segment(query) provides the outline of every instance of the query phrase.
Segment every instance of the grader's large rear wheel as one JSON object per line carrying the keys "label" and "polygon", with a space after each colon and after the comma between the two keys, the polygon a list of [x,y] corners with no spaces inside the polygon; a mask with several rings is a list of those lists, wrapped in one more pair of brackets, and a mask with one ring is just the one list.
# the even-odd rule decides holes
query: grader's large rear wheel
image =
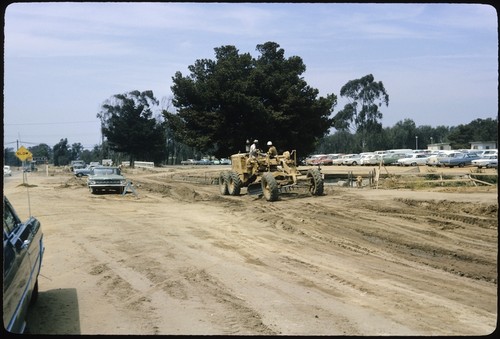
{"label": "grader's large rear wheel", "polygon": [[240,195],[241,188],[242,184],[241,180],[237,172],[231,171],[230,173],[229,171],[228,189],[228,193],[233,196],[237,196]]}
{"label": "grader's large rear wheel", "polygon": [[229,193],[228,185],[230,176],[228,171],[224,171],[220,173],[219,178],[219,185],[220,193],[223,195],[228,195]]}
{"label": "grader's large rear wheel", "polygon": [[323,194],[324,188],[324,183],[323,178],[320,171],[315,168],[313,168],[307,171],[307,178],[309,178],[311,182],[309,189],[310,193],[314,195],[319,196]]}
{"label": "grader's large rear wheel", "polygon": [[278,200],[279,195],[279,191],[278,184],[272,173],[268,172],[264,173],[261,179],[261,182],[263,194],[267,201],[274,201]]}

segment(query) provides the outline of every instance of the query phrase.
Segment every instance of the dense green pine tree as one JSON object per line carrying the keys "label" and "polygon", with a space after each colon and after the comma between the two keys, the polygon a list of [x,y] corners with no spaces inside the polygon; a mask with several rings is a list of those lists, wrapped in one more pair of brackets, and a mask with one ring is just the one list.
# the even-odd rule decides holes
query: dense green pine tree
{"label": "dense green pine tree", "polygon": [[332,124],[330,115],[337,101],[336,96],[332,94],[322,97],[318,97],[319,90],[309,87],[301,76],[306,68],[300,57],[296,56],[285,58],[284,52],[277,43],[269,42],[256,46],[260,55],[256,60],[247,53],[242,54],[233,46],[223,46],[215,49],[215,60],[203,59],[188,67],[190,75],[184,76],[178,71],[173,78],[172,90],[174,94],[173,105],[178,109],[177,113],[164,111],[164,116],[176,139],[201,151],[212,149],[217,157],[226,157],[239,151],[245,152],[245,140],[250,139],[259,139],[264,147],[267,140],[271,140],[277,147],[279,152],[296,149],[298,153],[303,155],[312,151],[319,139],[326,135]]}

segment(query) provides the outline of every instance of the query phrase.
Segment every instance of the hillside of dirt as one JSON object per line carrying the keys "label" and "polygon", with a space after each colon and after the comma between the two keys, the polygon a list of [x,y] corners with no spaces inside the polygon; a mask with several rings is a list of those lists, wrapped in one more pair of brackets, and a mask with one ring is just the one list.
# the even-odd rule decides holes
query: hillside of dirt
{"label": "hillside of dirt", "polygon": [[4,191],[24,219],[30,214],[41,220],[46,248],[39,283],[40,295],[29,315],[29,332],[35,334],[251,335],[488,335],[497,327],[498,194],[496,185],[407,189],[391,189],[381,184],[378,189],[368,185],[358,188],[326,184],[323,196],[314,196],[299,190],[280,195],[280,200],[271,203],[257,196],[248,196],[243,188],[240,196],[221,196],[213,178],[220,169],[215,166],[187,167],[180,166],[153,170],[125,169],[124,173],[135,189],[124,194],[90,194],[85,180],[57,170],[28,173],[24,185],[21,172],[4,179]]}

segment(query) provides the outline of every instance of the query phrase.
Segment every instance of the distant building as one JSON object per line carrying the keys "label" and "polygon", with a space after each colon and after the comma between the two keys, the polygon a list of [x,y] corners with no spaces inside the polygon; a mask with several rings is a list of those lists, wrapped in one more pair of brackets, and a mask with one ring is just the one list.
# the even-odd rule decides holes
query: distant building
{"label": "distant building", "polygon": [[35,162],[37,164],[46,164],[48,163],[48,159],[46,157],[42,156],[43,157],[33,157],[32,163],[33,162]]}
{"label": "distant building", "polygon": [[470,142],[471,146],[471,150],[482,150],[493,149],[497,149],[497,142],[495,141],[478,141],[476,142]]}
{"label": "distant building", "polygon": [[451,150],[451,147],[449,143],[435,143],[427,145],[427,149],[428,149],[432,151],[449,150]]}

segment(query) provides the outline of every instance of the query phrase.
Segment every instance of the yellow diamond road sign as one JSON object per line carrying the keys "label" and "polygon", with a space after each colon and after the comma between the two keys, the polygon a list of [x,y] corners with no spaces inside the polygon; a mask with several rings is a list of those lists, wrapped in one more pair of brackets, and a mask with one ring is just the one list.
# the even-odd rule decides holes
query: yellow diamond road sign
{"label": "yellow diamond road sign", "polygon": [[32,153],[23,146],[21,146],[16,152],[16,156],[22,161],[24,161],[29,158],[32,158]]}

